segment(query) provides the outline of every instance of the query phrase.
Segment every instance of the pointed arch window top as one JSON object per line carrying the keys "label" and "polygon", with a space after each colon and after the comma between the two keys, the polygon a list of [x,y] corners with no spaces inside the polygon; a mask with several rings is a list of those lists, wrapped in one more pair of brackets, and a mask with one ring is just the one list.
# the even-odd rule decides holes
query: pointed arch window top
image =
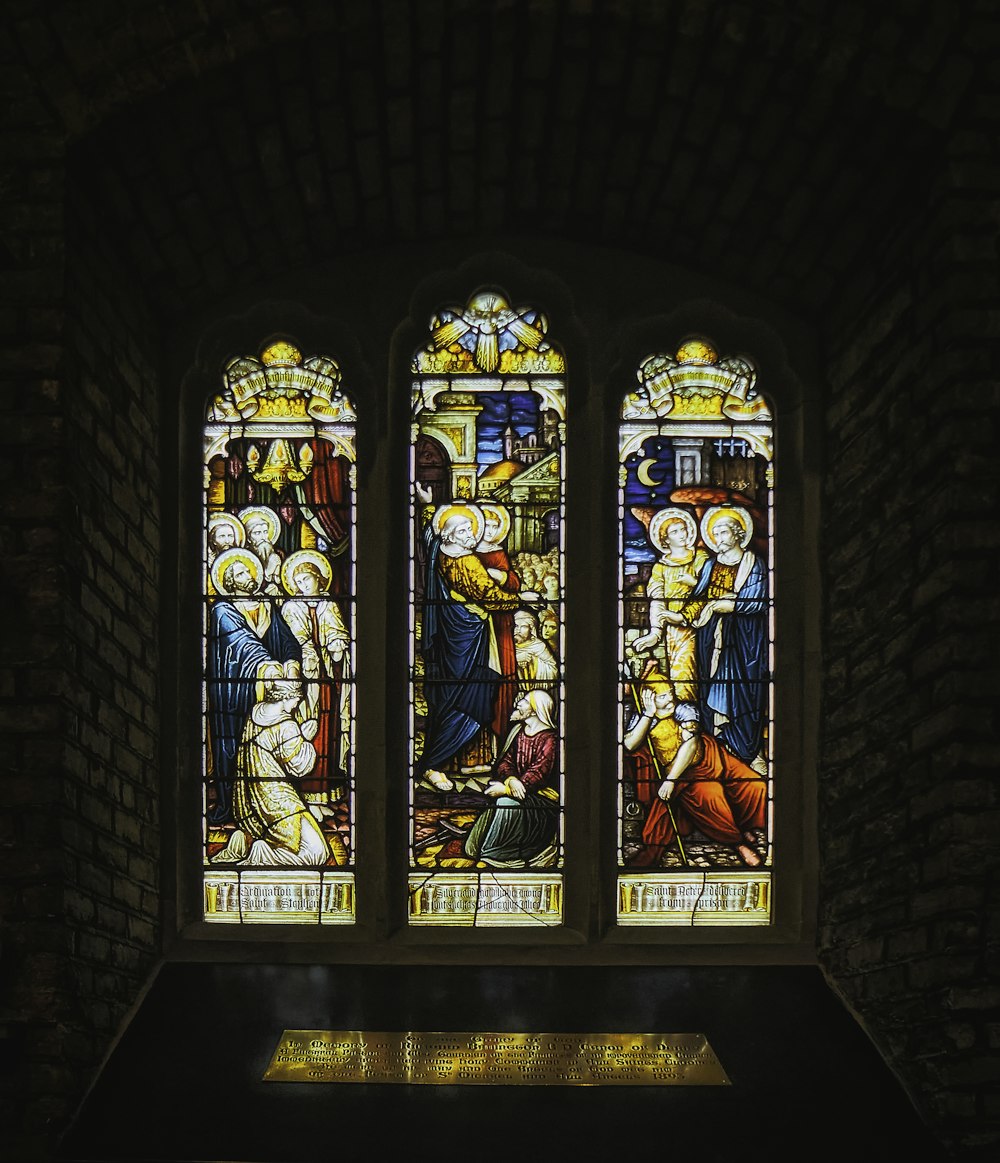
{"label": "pointed arch window top", "polygon": [[652,354],[642,361],[636,373],[640,384],[639,390],[626,396],[621,411],[622,419],[662,419],[668,416],[673,420],[723,419],[771,421],[771,415],[767,402],[756,390],[757,370],[749,360],[740,356],[720,358],[711,342],[702,337],[686,339],[675,355]]}
{"label": "pointed arch window top", "polygon": [[290,343],[278,341],[264,348],[259,359],[247,356],[234,358],[225,367],[223,391],[210,400],[207,415],[208,422],[259,421],[293,422],[314,419],[329,422],[355,422],[356,416],[353,404],[341,389],[341,372],[337,362],[328,356],[316,355],[304,358],[299,350]]}
{"label": "pointed arch window top", "polygon": [[565,360],[561,352],[546,339],[548,320],[540,310],[529,306],[512,308],[506,298],[497,291],[481,291],[473,295],[465,307],[447,307],[430,320],[431,340],[425,347],[417,351],[412,362],[412,371],[421,374],[523,374],[560,375],[565,372]]}

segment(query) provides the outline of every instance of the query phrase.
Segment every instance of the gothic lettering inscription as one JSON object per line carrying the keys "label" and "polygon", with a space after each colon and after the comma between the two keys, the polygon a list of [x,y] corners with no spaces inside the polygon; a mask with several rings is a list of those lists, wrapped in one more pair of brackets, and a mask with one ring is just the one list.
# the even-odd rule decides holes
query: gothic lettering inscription
{"label": "gothic lettering inscription", "polygon": [[597,1085],[642,1086],[681,1085],[731,1085],[727,1076],[704,1034],[396,1032],[286,1030],[280,1039],[263,1081],[414,1084],[421,1085]]}

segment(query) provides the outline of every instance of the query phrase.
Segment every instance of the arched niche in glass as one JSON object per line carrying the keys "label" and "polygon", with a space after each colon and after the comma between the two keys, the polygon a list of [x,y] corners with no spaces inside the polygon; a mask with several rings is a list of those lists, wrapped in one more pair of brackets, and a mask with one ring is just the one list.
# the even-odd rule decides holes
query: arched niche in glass
{"label": "arched niche in glass", "polygon": [[412,364],[410,615],[409,923],[424,926],[529,926],[561,924],[563,912],[563,678],[565,360],[547,337],[548,321],[536,307],[511,307],[502,292],[487,290],[475,293],[466,306],[443,309],[431,320],[429,342],[415,354]]}
{"label": "arched niche in glass", "polygon": [[707,338],[686,339],[675,355],[652,354],[638,368],[639,389],[623,401],[619,431],[619,660],[621,664],[618,809],[619,822],[617,920],[624,926],[703,926],[768,925],[771,920],[773,845],[774,472],[772,412],[756,384],[756,370],[746,357],[720,358]]}
{"label": "arched niche in glass", "polygon": [[226,366],[222,391],[209,402],[204,430],[204,702],[204,914],[207,921],[228,923],[343,924],[354,921],[355,525],[355,408],[342,390],[339,366],[327,356],[303,357],[292,343],[270,343],[257,358],[236,358]]}

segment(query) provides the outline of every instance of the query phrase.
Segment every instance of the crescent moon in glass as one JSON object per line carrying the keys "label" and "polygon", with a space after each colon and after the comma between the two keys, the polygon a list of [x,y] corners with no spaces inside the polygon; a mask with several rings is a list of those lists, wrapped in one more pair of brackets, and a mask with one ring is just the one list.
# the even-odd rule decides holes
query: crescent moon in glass
{"label": "crescent moon in glass", "polygon": [[663,480],[656,480],[652,478],[649,473],[649,467],[658,463],[655,458],[649,458],[640,462],[636,471],[637,478],[640,483],[648,487],[656,487],[664,484]]}

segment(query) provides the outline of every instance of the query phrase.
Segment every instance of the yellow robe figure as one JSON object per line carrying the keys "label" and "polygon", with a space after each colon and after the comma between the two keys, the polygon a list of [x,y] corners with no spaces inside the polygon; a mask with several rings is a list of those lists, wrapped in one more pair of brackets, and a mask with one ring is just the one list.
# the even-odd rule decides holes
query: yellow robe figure
{"label": "yellow robe figure", "polygon": [[666,651],[667,673],[674,685],[677,701],[692,702],[697,700],[696,632],[687,622],[674,622],[667,615],[683,615],[686,600],[694,588],[698,577],[709,557],[704,549],[697,549],[685,554],[687,561],[672,560],[665,554],[653,567],[647,590],[651,633],[655,632],[662,636]]}
{"label": "yellow robe figure", "polygon": [[[327,803],[331,798],[326,786],[337,772],[347,771],[351,737],[350,638],[336,602],[327,598],[307,596],[287,600],[282,607],[282,616],[297,640],[303,647],[303,674],[304,678],[330,680],[320,686],[319,735],[316,742],[321,768],[331,767],[318,772],[319,778],[306,787],[306,798],[311,802]],[[326,716],[337,716],[336,724],[325,722]]]}
{"label": "yellow robe figure", "polygon": [[238,751],[233,806],[237,826],[226,848],[215,857],[215,863],[240,863],[256,867],[323,866],[330,858],[330,849],[322,832],[294,783],[310,773],[316,761],[316,751],[304,736],[286,701],[260,701],[251,712]]}

